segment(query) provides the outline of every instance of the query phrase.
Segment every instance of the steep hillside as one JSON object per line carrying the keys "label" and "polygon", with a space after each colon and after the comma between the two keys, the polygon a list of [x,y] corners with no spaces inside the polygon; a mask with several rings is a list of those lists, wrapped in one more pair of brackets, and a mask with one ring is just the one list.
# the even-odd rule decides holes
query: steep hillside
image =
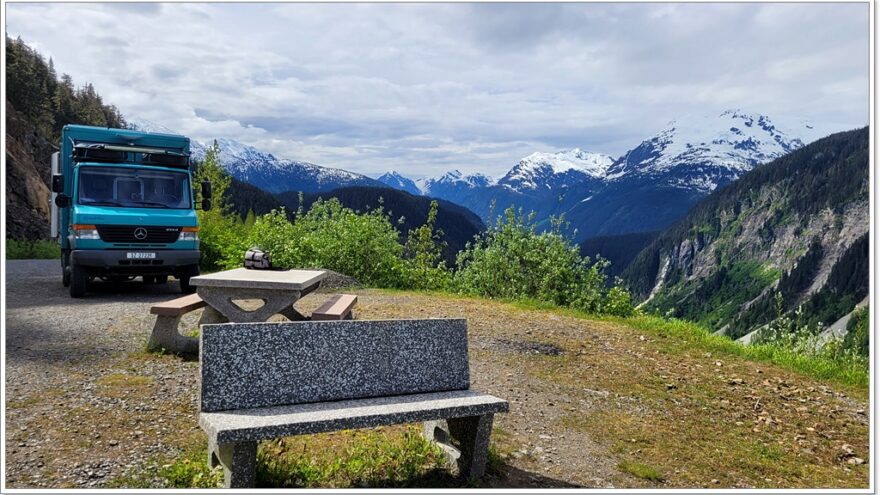
{"label": "steep hillside", "polygon": [[740,179],[709,196],[641,252],[624,273],[624,277],[637,296],[646,301],[646,308],[694,320],[737,337],[773,318],[774,314],[768,301],[776,290],[781,292],[788,310],[804,302],[813,319],[829,323],[849,311],[867,292],[867,243],[864,239],[869,229],[868,194],[868,129],[864,128],[827,137],[743,175]]}
{"label": "steep hillside", "polygon": [[599,256],[609,261],[611,265],[608,270],[609,282],[613,282],[613,278],[622,274],[625,269],[640,252],[658,236],[659,232],[654,231],[610,236],[600,236],[587,239],[580,244],[580,251],[583,256],[588,256],[594,259]]}
{"label": "steep hillside", "polygon": [[[403,222],[395,225],[404,236],[410,230],[425,224],[430,207],[431,199],[418,196],[388,188],[360,187],[347,187],[323,193],[311,193],[303,195],[304,207],[307,208],[319,198],[337,198],[345,206],[355,210],[364,211],[375,208],[381,204],[395,221],[403,217]],[[442,239],[448,244],[443,253],[448,265],[454,263],[456,254],[465,247],[466,243],[472,241],[475,235],[483,230],[484,226],[479,217],[465,208],[443,200],[438,200],[439,208],[436,227],[444,232]],[[291,213],[299,207],[299,193],[294,191],[276,195]]]}

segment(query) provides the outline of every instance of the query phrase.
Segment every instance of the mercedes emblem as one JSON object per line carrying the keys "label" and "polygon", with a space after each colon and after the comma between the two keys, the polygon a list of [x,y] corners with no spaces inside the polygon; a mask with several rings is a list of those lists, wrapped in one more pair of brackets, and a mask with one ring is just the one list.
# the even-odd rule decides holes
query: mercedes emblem
{"label": "mercedes emblem", "polygon": [[147,238],[148,233],[146,228],[142,227],[139,227],[134,230],[134,237],[139,240],[142,240]]}

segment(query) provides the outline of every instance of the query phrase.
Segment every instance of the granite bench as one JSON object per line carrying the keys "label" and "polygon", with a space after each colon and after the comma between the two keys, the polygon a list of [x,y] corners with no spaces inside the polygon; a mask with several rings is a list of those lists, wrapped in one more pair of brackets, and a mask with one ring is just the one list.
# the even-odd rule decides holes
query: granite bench
{"label": "granite bench", "polygon": [[424,435],[440,444],[454,473],[465,478],[478,478],[484,474],[494,413],[509,411],[507,401],[470,389],[466,320],[457,319],[361,321],[353,320],[203,325],[200,337],[200,425],[209,439],[209,465],[224,467],[226,487],[254,487],[257,442],[287,436],[424,421]]}

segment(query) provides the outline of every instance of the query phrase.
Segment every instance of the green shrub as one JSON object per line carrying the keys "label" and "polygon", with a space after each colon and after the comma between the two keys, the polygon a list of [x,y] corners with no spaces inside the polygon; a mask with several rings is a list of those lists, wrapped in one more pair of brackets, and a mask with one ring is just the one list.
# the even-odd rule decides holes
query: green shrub
{"label": "green shrub", "polygon": [[549,232],[537,233],[533,213],[527,216],[509,207],[502,216],[461,253],[456,260],[458,269],[454,277],[454,287],[461,293],[501,299],[531,299],[574,308],[593,313],[631,314],[633,310],[627,290],[619,287],[607,290],[605,271],[609,263],[601,258],[592,264],[588,257],[581,257],[577,246],[561,233],[562,219],[555,219]]}
{"label": "green shrub", "polygon": [[842,344],[844,350],[853,350],[860,355],[865,357],[869,356],[870,340],[870,326],[869,309],[867,306],[855,310],[847,325],[847,333]]}
{"label": "green shrub", "polygon": [[443,235],[442,231],[434,228],[438,210],[438,204],[436,200],[431,202],[431,204],[426,223],[418,228],[409,231],[404,251],[408,266],[408,279],[405,284],[407,288],[422,290],[437,290],[449,288],[452,279],[451,274],[442,258],[442,252],[446,245],[441,239]]}
{"label": "green shrub", "polygon": [[404,247],[398,242],[400,235],[387,216],[381,206],[366,213],[359,213],[344,207],[335,197],[325,201],[320,199],[313,204],[307,213],[298,212],[294,224],[288,222],[284,211],[274,211],[257,219],[248,237],[248,244],[270,252],[273,266],[285,268],[323,268],[347,274],[368,285],[384,287],[406,287],[407,267],[402,257]]}
{"label": "green shrub", "polygon": [[49,240],[28,240],[6,239],[6,259],[60,259],[60,247],[58,242]]}

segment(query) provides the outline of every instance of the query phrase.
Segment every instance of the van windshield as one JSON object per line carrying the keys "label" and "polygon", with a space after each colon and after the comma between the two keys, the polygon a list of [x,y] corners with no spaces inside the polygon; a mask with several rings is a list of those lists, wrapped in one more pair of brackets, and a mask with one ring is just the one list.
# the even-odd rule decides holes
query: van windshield
{"label": "van windshield", "polygon": [[79,175],[78,203],[84,205],[184,209],[191,208],[188,174],[168,171],[150,170],[119,167],[81,167]]}

